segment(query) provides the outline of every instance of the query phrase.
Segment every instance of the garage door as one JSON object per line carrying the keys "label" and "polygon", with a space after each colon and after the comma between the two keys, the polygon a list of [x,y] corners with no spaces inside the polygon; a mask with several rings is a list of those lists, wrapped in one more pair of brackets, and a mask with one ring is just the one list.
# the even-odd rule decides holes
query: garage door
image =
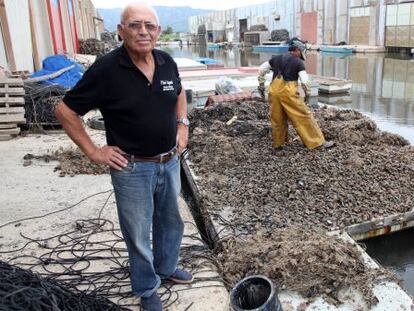
{"label": "garage door", "polygon": [[350,9],[350,44],[359,45],[369,45],[369,40],[370,18],[370,7],[359,7]]}
{"label": "garage door", "polygon": [[404,4],[388,5],[387,4],[386,24],[386,36],[385,40],[386,46],[391,47],[410,47],[414,46],[414,3],[402,3]]}

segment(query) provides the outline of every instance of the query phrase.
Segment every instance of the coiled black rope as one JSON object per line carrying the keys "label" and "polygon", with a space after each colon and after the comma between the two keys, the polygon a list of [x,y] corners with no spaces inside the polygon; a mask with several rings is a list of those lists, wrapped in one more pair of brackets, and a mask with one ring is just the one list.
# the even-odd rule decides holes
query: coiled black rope
{"label": "coiled black rope", "polygon": [[113,303],[107,299],[102,297],[97,297],[93,295],[78,291],[76,288],[68,288],[51,279],[43,278],[33,272],[16,267],[0,261],[0,310],[16,311],[41,310],[55,310],[98,311],[105,310],[112,311],[125,310],[127,309]]}
{"label": "coiled black rope", "polygon": [[[45,238],[32,238],[20,231],[20,236],[26,240],[23,246],[19,248],[0,252],[4,256],[8,256],[7,265],[16,269],[17,273],[22,273],[17,267],[26,269],[47,280],[55,290],[54,285],[62,284],[75,294],[84,295],[97,298],[98,302],[110,299],[115,302],[119,308],[126,308],[130,306],[139,306],[131,291],[128,266],[128,254],[119,229],[114,222],[100,217],[113,192],[108,190],[90,196],[66,208],[52,213],[64,212],[77,206],[82,202],[97,195],[104,195],[108,196],[100,209],[98,218],[86,219],[79,219],[74,222],[72,230]],[[43,305],[43,300],[39,300],[35,307],[26,309],[32,299],[34,294],[26,290],[27,285],[23,285],[17,288],[11,287],[6,291],[3,286],[3,278],[0,278],[0,301],[4,301],[0,310],[114,310],[112,306],[95,309],[95,303],[88,300],[82,301],[82,307],[75,308],[65,305],[59,309]],[[206,263],[218,266],[212,253],[199,237],[197,233],[184,236],[184,242],[182,246],[180,264],[193,273],[202,267],[204,272]],[[223,287],[223,281],[218,277],[200,277],[196,275],[195,282],[190,288],[178,289],[171,283],[166,282],[162,284],[161,298],[166,309],[179,299],[179,293],[184,290],[203,287]],[[49,287],[40,290],[52,299],[51,304],[60,299],[65,300],[67,293],[60,297],[59,290],[48,292]],[[1,228],[18,223],[48,216],[53,213],[13,221],[0,225]],[[36,246],[39,250],[40,255],[33,255],[29,252]],[[40,281],[32,284],[36,289],[39,285]],[[22,309],[15,307],[22,305]]]}

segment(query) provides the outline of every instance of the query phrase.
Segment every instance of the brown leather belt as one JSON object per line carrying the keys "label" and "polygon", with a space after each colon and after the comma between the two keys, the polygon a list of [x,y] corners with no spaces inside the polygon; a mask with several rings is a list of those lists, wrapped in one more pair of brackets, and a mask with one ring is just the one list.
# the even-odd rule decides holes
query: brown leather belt
{"label": "brown leather belt", "polygon": [[172,159],[177,153],[177,150],[175,146],[173,149],[165,153],[162,153],[152,157],[145,157],[133,155],[127,155],[127,159],[131,162],[148,162],[161,163],[165,163]]}

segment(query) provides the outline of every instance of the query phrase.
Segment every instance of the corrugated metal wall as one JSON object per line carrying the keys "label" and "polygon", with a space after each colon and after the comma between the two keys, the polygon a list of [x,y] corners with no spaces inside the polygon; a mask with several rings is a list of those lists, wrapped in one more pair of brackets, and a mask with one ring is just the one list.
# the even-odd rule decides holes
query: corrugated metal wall
{"label": "corrugated metal wall", "polygon": [[[276,0],[271,2],[232,9],[210,13],[205,15],[195,16],[189,18],[189,30],[191,34],[197,34],[198,28],[201,25],[206,25],[207,30],[224,30],[229,23],[233,26],[233,41],[240,41],[240,20],[247,19],[247,29],[249,29],[252,25],[263,24],[271,31],[277,29],[287,29],[292,37],[296,35],[295,26],[295,16],[294,11],[295,1]],[[279,16],[280,20],[275,20],[275,16]]]}
{"label": "corrugated metal wall", "polygon": [[72,39],[71,25],[71,21],[69,17],[69,13],[68,0],[62,0],[60,1],[61,5],[62,23],[63,24],[64,34],[66,49],[66,50],[69,55],[73,55],[75,51],[74,43]]}
{"label": "corrugated metal wall", "polygon": [[27,0],[4,0],[11,38],[12,47],[16,65],[15,70],[26,70],[33,71],[34,67],[33,65],[31,33],[30,23],[29,8]]}
{"label": "corrugated metal wall", "polygon": [[337,19],[336,28],[335,43],[341,42],[341,41],[349,43],[348,42],[348,0],[338,0],[337,3],[336,10],[337,8]]}
{"label": "corrugated metal wall", "polygon": [[[88,24],[88,33],[83,33],[83,38],[87,38],[91,37],[99,39],[102,23],[98,21],[96,10],[90,0],[0,0],[0,20],[3,25],[3,30],[0,26],[0,66],[4,67],[8,70],[23,70],[32,71],[35,69],[40,69],[42,60],[55,53],[68,53],[70,56],[77,52],[77,30],[80,25],[84,28]],[[83,15],[79,14],[81,9],[86,13]]]}
{"label": "corrugated metal wall", "polygon": [[[303,36],[302,31],[306,32],[305,36],[308,40],[318,44],[330,44],[344,41],[348,43],[383,46],[385,42],[386,3],[393,2],[401,2],[406,0],[289,0],[276,0],[267,3],[224,11],[225,15],[224,22],[234,24],[234,40],[239,42],[240,25],[239,20],[246,19],[249,27],[254,24],[264,24],[271,30],[284,28],[288,30],[291,36]],[[189,18],[190,33],[196,34],[199,25],[213,22],[217,16],[213,14],[198,16]],[[302,21],[303,14],[317,13],[316,26],[316,41],[315,34],[308,31]],[[411,26],[409,30],[401,28],[401,40],[405,40],[409,37],[409,43],[414,37],[414,31]],[[304,22],[314,30],[314,20],[308,21],[306,15]],[[413,0],[409,0],[405,5],[413,5]],[[276,15],[280,15],[280,21],[274,20]],[[410,16],[410,20],[414,20],[414,12]],[[397,33],[396,28],[393,33]]]}
{"label": "corrugated metal wall", "polygon": [[47,12],[47,8],[46,4],[44,0],[32,0],[32,7],[35,18],[34,22],[35,26],[34,30],[36,38],[38,54],[39,59],[42,60],[48,56],[53,55],[53,46],[51,38],[50,26]]}
{"label": "corrugated metal wall", "polygon": [[324,5],[324,12],[323,16],[324,20],[323,23],[324,27],[323,32],[323,40],[322,40],[324,44],[333,44],[337,41],[336,38],[336,32],[337,20],[336,22],[337,14],[336,9],[337,5],[337,1],[328,0],[328,1],[325,0]]}
{"label": "corrugated metal wall", "polygon": [[0,22],[0,67],[4,68],[5,69],[9,69],[9,64],[8,66],[6,51],[4,42],[3,37],[3,31]]}
{"label": "corrugated metal wall", "polygon": [[74,13],[78,38],[83,39],[85,38],[84,34],[82,18],[80,7],[80,0],[73,0],[74,9]]}
{"label": "corrugated metal wall", "polygon": [[302,40],[306,40],[310,43],[315,44],[317,43],[317,21],[318,17],[316,12],[312,12],[308,13],[302,13],[301,18],[301,38]]}
{"label": "corrugated metal wall", "polygon": [[60,4],[59,0],[46,0],[48,5],[48,9],[49,21],[51,30],[52,40],[54,48],[54,53],[65,53],[67,50],[64,30],[63,29],[63,22],[61,18],[61,13]]}
{"label": "corrugated metal wall", "polygon": [[76,23],[76,17],[74,11],[74,0],[68,0],[68,9],[70,26],[72,42],[73,44],[74,49],[77,53],[79,50],[78,37],[78,33]]}

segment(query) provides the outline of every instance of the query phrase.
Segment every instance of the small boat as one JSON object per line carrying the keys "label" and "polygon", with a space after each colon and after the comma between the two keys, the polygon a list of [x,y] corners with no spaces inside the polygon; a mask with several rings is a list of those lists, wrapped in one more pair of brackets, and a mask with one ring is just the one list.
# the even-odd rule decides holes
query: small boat
{"label": "small boat", "polygon": [[288,51],[289,47],[287,44],[281,44],[279,45],[259,45],[253,46],[253,51],[255,52],[259,52],[278,53],[284,53]]}
{"label": "small boat", "polygon": [[206,65],[216,65],[220,63],[216,60],[211,58],[207,58],[199,57],[201,58],[196,58],[195,61],[199,62]]}
{"label": "small boat", "polygon": [[320,47],[320,51],[323,52],[335,53],[350,54],[354,53],[354,49],[353,48],[345,47],[334,47],[328,46],[330,47]]}

